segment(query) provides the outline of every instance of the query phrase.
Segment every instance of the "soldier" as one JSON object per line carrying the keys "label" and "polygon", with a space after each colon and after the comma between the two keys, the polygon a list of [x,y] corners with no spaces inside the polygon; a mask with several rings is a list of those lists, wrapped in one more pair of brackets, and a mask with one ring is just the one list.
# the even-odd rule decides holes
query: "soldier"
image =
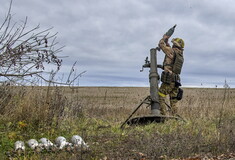
{"label": "soldier", "polygon": [[[162,83],[159,90],[159,101],[161,108],[160,110],[162,115],[166,115],[166,106],[165,99],[168,94],[170,98],[170,103],[172,115],[176,115],[177,113],[177,108],[176,103],[180,100],[182,99],[183,90],[178,86],[181,86],[179,73],[180,75],[184,59],[183,58],[184,42],[181,38],[176,38],[172,39],[173,46],[171,47],[168,42],[168,40],[172,34],[173,34],[175,26],[174,27],[169,30],[163,37],[159,42],[158,46],[165,54],[165,56],[163,64],[163,68],[164,70],[161,75],[161,79]],[[170,34],[168,33],[171,29],[171,33]],[[173,32],[172,31],[173,28]]]}

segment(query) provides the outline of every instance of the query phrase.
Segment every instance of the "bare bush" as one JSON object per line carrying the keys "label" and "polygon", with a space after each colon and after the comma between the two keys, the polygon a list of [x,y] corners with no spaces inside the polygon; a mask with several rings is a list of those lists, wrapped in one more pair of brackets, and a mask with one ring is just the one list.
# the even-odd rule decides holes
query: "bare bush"
{"label": "bare bush", "polygon": [[[51,28],[46,29],[42,30],[39,25],[30,29],[27,29],[27,16],[24,21],[17,23],[13,23],[13,18],[11,12],[12,0],[11,0],[9,9],[3,22],[0,26],[0,77],[1,79],[9,82],[4,84],[21,84],[25,83],[30,84],[41,79],[46,82],[61,84],[66,85],[70,85],[79,77],[86,72],[83,72],[77,75],[74,73],[75,69],[76,61],[72,67],[66,82],[56,82],[49,76],[53,75],[54,77],[61,68],[63,56],[58,56],[58,53],[62,51],[63,46],[59,46],[59,45],[56,39],[57,37],[57,33],[53,33]],[[46,72],[46,68],[50,66],[54,66],[54,70]]]}
{"label": "bare bush", "polygon": [[4,21],[0,26],[0,33],[1,31],[0,40],[0,76],[4,77],[11,81],[16,82],[16,80],[21,80],[27,77],[37,76],[42,73],[45,68],[45,64],[52,64],[56,66],[59,71],[62,61],[62,59],[55,54],[61,51],[62,47],[58,47],[58,42],[56,41],[56,37],[57,33],[51,34],[51,28],[44,30],[40,30],[40,25],[37,26],[31,29],[27,29],[27,17],[23,22],[17,23],[13,23],[12,20],[13,18],[11,14],[11,9],[12,1],[11,1],[9,9]]}

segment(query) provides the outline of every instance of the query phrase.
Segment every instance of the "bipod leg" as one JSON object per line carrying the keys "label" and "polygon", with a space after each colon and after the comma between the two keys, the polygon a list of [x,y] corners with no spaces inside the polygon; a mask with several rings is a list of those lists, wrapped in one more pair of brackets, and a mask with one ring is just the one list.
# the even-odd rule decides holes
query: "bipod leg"
{"label": "bipod leg", "polygon": [[126,120],[121,126],[120,128],[122,129],[123,127],[130,119],[141,106],[145,103],[146,103],[147,99],[149,102],[150,96],[147,96],[135,109]]}
{"label": "bipod leg", "polygon": [[[179,114],[176,114],[176,116],[182,120],[182,121],[186,123],[187,121],[182,118]],[[170,109],[172,115],[173,115],[171,106],[169,105],[165,102],[166,106]]]}

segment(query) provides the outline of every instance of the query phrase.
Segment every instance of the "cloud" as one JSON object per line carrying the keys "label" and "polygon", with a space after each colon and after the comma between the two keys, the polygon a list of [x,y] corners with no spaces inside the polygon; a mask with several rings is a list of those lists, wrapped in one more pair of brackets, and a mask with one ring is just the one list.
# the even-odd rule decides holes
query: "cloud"
{"label": "cloud", "polygon": [[[82,71],[87,69],[87,73],[81,79],[80,85],[90,85],[94,86],[99,85],[115,86],[130,85],[148,85],[148,71],[141,73],[138,72],[144,62],[145,57],[149,55],[149,49],[156,47],[159,40],[168,29],[176,23],[177,27],[173,37],[182,37],[185,41],[185,61],[182,75],[182,79],[185,84],[195,85],[205,81],[209,84],[219,83],[224,82],[224,78],[228,77],[228,81],[235,87],[233,66],[235,57],[233,53],[235,49],[234,29],[235,19],[233,16],[235,11],[234,2],[230,0],[209,1],[205,0],[198,1],[192,0],[178,0],[174,1],[170,0],[115,0],[111,1],[105,0],[94,1],[90,0],[49,1],[43,0],[38,1],[22,0],[14,0],[12,9],[15,21],[23,20],[27,15],[29,20],[28,26],[29,28],[40,23],[43,28],[48,28],[54,26],[53,32],[59,32],[58,39],[61,45],[65,44],[66,46],[63,50],[63,54],[70,56],[64,60],[64,69],[60,70],[65,74],[68,69],[74,62],[78,60],[78,69]],[[9,4],[9,0],[2,0],[2,4],[0,7],[0,19],[3,19]],[[158,54],[158,63],[162,63],[164,55],[162,52]]]}

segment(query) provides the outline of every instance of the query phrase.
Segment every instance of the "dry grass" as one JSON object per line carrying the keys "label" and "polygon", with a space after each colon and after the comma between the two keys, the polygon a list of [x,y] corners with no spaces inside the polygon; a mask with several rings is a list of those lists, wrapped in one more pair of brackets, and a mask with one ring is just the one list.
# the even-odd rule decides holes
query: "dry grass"
{"label": "dry grass", "polygon": [[[64,152],[55,154],[49,153],[45,153],[37,155],[28,150],[22,158],[29,159],[66,159],[99,159],[107,157],[109,159],[166,159],[199,155],[208,155],[210,156],[235,152],[235,89],[206,89],[184,88],[184,99],[179,102],[179,114],[187,120],[187,123],[179,121],[168,121],[163,124],[151,124],[146,126],[128,127],[124,130],[119,129],[120,125],[129,115],[133,110],[145,97],[149,95],[149,89],[138,87],[75,87],[71,88],[67,87],[0,87],[0,136],[1,140],[0,145],[0,151],[5,152],[11,150],[13,143],[17,140],[22,140],[26,141],[30,138],[40,138],[44,136],[53,140],[56,136],[62,135],[69,137],[74,134],[80,134],[91,145],[91,150],[89,153],[72,155]],[[144,106],[135,115],[149,114],[150,110]],[[22,126],[19,122],[23,122],[27,126]]]}
{"label": "dry grass", "polygon": [[[118,121],[123,121],[130,113],[143,99],[149,95],[149,89],[142,87],[104,87],[81,87],[77,88],[73,88],[72,90],[74,94],[78,95],[81,99],[84,106],[86,106],[86,109],[90,109],[95,112],[89,112],[92,116],[103,117],[107,118],[114,117]],[[202,119],[207,120],[214,119],[215,117],[219,118],[228,114],[228,116],[235,115],[235,89],[221,89],[203,88],[199,89],[193,88],[184,88],[184,98],[178,103],[179,109],[179,114],[189,120],[198,119]],[[142,107],[137,114],[147,114],[150,112],[148,108]],[[107,113],[98,113],[99,111],[105,112]]]}

